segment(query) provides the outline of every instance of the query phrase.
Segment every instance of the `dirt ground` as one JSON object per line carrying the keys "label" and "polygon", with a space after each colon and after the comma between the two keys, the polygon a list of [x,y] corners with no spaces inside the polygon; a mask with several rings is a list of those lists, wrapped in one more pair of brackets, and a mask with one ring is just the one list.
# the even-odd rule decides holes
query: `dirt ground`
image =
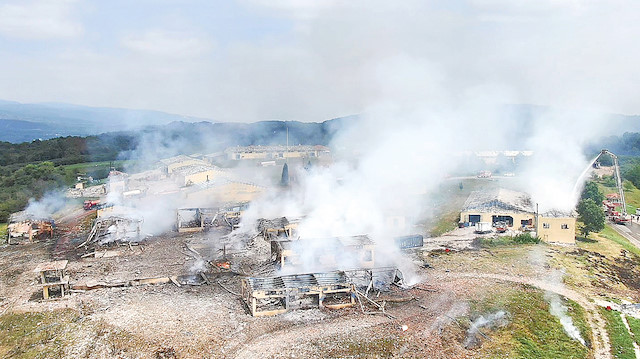
{"label": "dirt ground", "polygon": [[[231,245],[227,247],[224,231],[195,234],[171,233],[128,246],[75,248],[83,241],[88,213],[78,212],[60,223],[63,233],[49,242],[0,247],[0,314],[37,312],[71,309],[80,314],[81,329],[68,340],[63,357],[177,358],[275,358],[326,357],[479,358],[483,352],[477,348],[467,349],[463,343],[464,334],[456,320],[469,314],[469,301],[492,294],[497,286],[515,287],[526,285],[557,293],[582,305],[589,314],[587,320],[593,332],[593,358],[610,358],[607,335],[603,322],[590,298],[600,287],[580,291],[552,283],[548,278],[552,269],[561,265],[561,260],[578,256],[588,264],[599,259],[586,249],[543,246],[501,249],[473,248],[472,239],[476,237],[465,228],[444,238],[429,240],[425,248],[406,254],[411,261],[429,263],[432,268],[417,266],[411,289],[394,288],[393,296],[411,300],[400,303],[387,302],[387,316],[382,314],[363,314],[360,306],[340,310],[312,309],[293,311],[274,317],[252,318],[239,296],[241,275],[273,275],[268,247],[253,240],[247,249]],[[174,283],[100,288],[93,290],[75,290],[65,298],[43,301],[33,270],[36,264],[62,258],[69,259],[68,272],[72,287],[118,284],[136,279],[187,275],[205,271],[209,282],[178,286]],[[223,245],[232,270],[221,269],[206,263],[223,259]],[[619,294],[633,296],[632,291],[620,289]],[[443,254],[441,248],[453,248],[451,254]],[[364,310],[370,312],[376,309],[365,304]]]}

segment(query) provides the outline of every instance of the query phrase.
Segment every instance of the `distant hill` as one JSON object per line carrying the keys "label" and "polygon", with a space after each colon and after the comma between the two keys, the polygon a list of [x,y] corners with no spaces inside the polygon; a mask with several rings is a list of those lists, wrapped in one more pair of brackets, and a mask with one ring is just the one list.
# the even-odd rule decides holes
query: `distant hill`
{"label": "distant hill", "polygon": [[[158,126],[148,126],[135,131],[120,131],[88,136],[66,136],[43,140],[37,140],[18,143],[0,142],[0,166],[21,165],[42,161],[52,161],[55,165],[122,159],[136,159],[143,156],[146,162],[181,154],[222,152],[225,148],[236,146],[286,144],[288,138],[291,145],[301,144],[312,145],[328,145],[336,132],[347,124],[358,118],[354,116],[325,121],[321,123],[309,123],[286,121],[268,121],[249,123],[174,122]],[[33,133],[43,133],[42,124],[25,121],[6,121],[11,125],[19,125],[26,131]]]}
{"label": "distant hill", "polygon": [[24,104],[17,102],[0,100],[0,141],[15,143],[31,141],[37,139],[48,139],[63,136],[84,136],[123,130],[134,130],[153,125],[161,125],[176,121],[187,122],[203,121],[207,119],[171,114],[158,111],[95,107],[55,103]]}
{"label": "distant hill", "polygon": [[[286,126],[290,131],[290,143],[328,143],[327,139],[332,127],[332,120],[319,123],[313,123],[289,121],[265,121],[253,123],[215,123],[211,120],[178,115],[157,111],[94,107],[55,103],[26,104],[0,100],[0,140],[13,143],[29,142],[37,139],[44,140],[57,137],[74,136],[88,136],[117,131],[138,131],[145,133],[158,132],[176,137],[200,141],[199,136],[208,135],[201,140],[208,144],[207,148],[213,149],[222,146],[277,143],[282,144],[286,143]],[[553,110],[548,107],[522,104],[504,105],[500,113],[500,119],[513,135],[512,142],[506,141],[504,149],[515,148],[535,130],[536,119]],[[608,124],[604,135],[619,135],[625,132],[640,132],[640,116],[614,115],[604,115]],[[568,112],[567,116],[581,116],[580,112]],[[333,122],[333,128],[342,121],[339,119]]]}

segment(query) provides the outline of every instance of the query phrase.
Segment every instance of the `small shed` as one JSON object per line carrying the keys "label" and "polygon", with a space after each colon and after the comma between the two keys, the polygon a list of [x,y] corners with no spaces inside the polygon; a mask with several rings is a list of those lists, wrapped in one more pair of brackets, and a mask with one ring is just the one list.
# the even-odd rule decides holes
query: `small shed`
{"label": "small shed", "polygon": [[65,289],[68,289],[69,282],[68,277],[65,272],[68,262],[67,260],[61,260],[52,262],[40,263],[34,270],[34,272],[39,274],[40,283],[39,284],[43,291],[43,298],[48,300],[50,296],[49,289],[52,288],[59,288],[60,292],[60,297],[64,297],[65,293]]}

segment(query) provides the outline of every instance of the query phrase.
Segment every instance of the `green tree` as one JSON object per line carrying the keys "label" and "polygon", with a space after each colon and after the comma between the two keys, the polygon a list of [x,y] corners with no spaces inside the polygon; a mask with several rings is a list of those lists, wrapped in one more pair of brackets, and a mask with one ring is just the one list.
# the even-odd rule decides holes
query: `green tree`
{"label": "green tree", "polygon": [[626,171],[624,172],[623,177],[631,182],[635,187],[640,188],[640,164],[635,164],[630,168]]}
{"label": "green tree", "polygon": [[585,186],[583,190],[581,195],[581,199],[589,199],[593,200],[596,204],[600,204],[604,200],[604,196],[603,194],[595,183],[591,181],[588,181]]}
{"label": "green tree", "polygon": [[581,228],[581,232],[586,238],[592,232],[598,232],[604,229],[605,220],[605,216],[603,211],[600,205],[596,204],[593,200],[589,198],[590,199],[584,199],[579,202],[577,209],[579,215],[578,220],[582,222],[584,226]]}

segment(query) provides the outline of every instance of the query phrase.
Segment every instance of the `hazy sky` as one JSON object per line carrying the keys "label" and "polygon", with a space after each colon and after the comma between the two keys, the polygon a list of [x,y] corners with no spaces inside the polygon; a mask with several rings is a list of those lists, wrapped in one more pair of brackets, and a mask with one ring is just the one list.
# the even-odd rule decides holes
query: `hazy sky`
{"label": "hazy sky", "polygon": [[421,102],[456,104],[464,103],[478,94],[502,103],[523,103],[584,108],[631,114],[640,113],[640,71],[640,2],[633,0],[527,0],[360,1],[266,0],[212,1],[167,0],[57,1],[0,0],[0,98],[25,102],[63,102],[99,106],[151,109],[209,118],[219,121],[253,121],[267,119],[314,121],[370,110],[382,102],[405,106]]}

